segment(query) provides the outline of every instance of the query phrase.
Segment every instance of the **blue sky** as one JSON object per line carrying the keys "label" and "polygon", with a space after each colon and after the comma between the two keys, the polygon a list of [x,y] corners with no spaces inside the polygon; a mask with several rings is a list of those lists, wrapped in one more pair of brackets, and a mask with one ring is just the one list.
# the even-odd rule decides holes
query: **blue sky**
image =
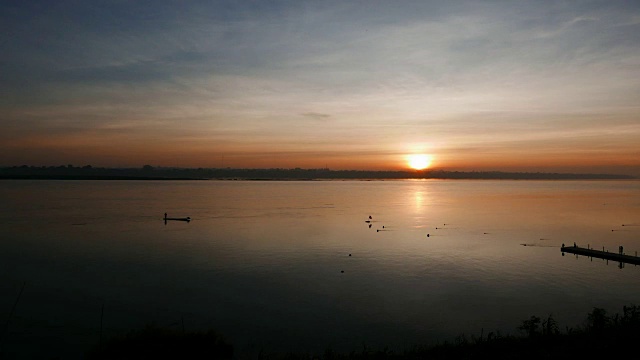
{"label": "blue sky", "polygon": [[640,173],[640,3],[596,1],[486,1],[482,2],[386,1],[228,1],[113,1],[3,2],[0,14],[0,120],[5,130],[0,135],[0,165],[54,165],[71,163],[116,166],[166,165],[214,167],[222,165],[245,167],[312,167],[385,169],[405,167],[408,153],[431,153],[434,168]]}

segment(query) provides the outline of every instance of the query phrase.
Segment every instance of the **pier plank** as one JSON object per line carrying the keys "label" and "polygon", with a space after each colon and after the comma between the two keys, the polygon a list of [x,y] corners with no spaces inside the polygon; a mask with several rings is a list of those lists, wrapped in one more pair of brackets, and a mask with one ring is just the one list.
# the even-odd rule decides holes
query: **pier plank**
{"label": "pier plank", "polygon": [[574,246],[561,246],[561,252],[566,253],[571,253],[579,255],[604,259],[627,263],[636,265],[640,265],[640,257],[617,253],[586,248]]}

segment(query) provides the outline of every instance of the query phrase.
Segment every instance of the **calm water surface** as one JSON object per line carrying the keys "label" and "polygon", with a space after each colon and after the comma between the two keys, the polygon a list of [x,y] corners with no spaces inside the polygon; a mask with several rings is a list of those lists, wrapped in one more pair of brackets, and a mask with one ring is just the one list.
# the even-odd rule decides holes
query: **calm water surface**
{"label": "calm water surface", "polygon": [[[620,313],[623,305],[640,302],[640,267],[629,265],[619,269],[618,263],[560,254],[561,243],[616,250],[621,244],[629,255],[640,249],[640,181],[329,181],[307,182],[175,181],[0,181],[0,324],[6,324],[23,282],[27,282],[6,331],[2,328],[1,351],[16,358],[42,355],[81,358],[85,350],[99,343],[101,310],[104,304],[103,339],[151,324],[190,330],[217,329],[235,345],[238,354],[250,356],[260,351],[322,351],[328,347],[344,351],[383,347],[402,348],[454,339],[458,334],[479,335],[481,331],[517,334],[517,326],[530,315],[554,316],[562,328],[580,326],[593,306]],[[162,222],[164,211],[175,217],[191,216],[192,222]]]}

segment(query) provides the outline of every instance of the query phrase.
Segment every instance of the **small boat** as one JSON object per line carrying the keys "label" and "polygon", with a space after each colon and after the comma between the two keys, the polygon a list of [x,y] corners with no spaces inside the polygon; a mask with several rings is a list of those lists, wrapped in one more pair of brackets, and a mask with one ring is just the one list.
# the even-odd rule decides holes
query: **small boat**
{"label": "small boat", "polygon": [[191,219],[190,217],[182,217],[178,218],[168,217],[167,216],[166,212],[165,215],[163,219],[165,222],[170,220],[175,221],[184,221],[188,222],[192,220]]}
{"label": "small boat", "polygon": [[187,221],[187,222],[191,221],[191,218],[189,217],[186,217],[182,218],[164,218],[165,221],[171,220],[176,221]]}

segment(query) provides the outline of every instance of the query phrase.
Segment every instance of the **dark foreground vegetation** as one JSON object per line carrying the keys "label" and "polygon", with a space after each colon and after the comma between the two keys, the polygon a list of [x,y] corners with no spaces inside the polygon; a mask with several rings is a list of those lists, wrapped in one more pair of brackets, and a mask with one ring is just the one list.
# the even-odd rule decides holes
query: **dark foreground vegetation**
{"label": "dark foreground vegetation", "polygon": [[[586,359],[623,357],[630,352],[634,358],[636,341],[640,338],[640,306],[623,306],[623,313],[609,317],[604,309],[595,308],[588,314],[584,325],[578,328],[566,328],[562,331],[552,315],[545,318],[533,316],[523,321],[518,328],[520,335],[516,336],[490,332],[470,337],[461,335],[454,341],[428,347],[417,346],[412,349],[397,351],[386,349],[365,349],[342,353],[327,349],[322,354],[302,353],[270,353],[260,352],[249,358],[286,360],[291,359],[488,359],[566,359],[581,358]],[[164,358],[203,359],[229,359],[242,358],[236,355],[232,346],[219,335],[212,331],[204,333],[187,333],[153,327],[149,327],[143,330],[133,332],[126,336],[113,339],[89,353],[88,359],[151,359]]]}
{"label": "dark foreground vegetation", "polygon": [[233,346],[226,341],[223,337],[212,330],[205,332],[187,332],[153,326],[149,326],[142,330],[133,331],[124,336],[111,339],[103,345],[101,344],[87,354],[87,359],[218,359],[233,359]]}
{"label": "dark foreground vegetation", "polygon": [[67,165],[57,166],[30,166],[24,165],[0,168],[0,179],[49,179],[72,180],[187,180],[206,179],[235,180],[319,180],[342,179],[458,179],[496,179],[519,180],[560,180],[633,179],[632,176],[616,174],[587,174],[480,171],[465,172],[436,170],[410,171],[331,170],[327,168],[313,169],[303,169],[299,168],[287,169],[278,168],[260,169],[226,168],[171,168],[155,167],[148,165],[138,168],[110,168],[94,167],[90,165],[80,166]]}

